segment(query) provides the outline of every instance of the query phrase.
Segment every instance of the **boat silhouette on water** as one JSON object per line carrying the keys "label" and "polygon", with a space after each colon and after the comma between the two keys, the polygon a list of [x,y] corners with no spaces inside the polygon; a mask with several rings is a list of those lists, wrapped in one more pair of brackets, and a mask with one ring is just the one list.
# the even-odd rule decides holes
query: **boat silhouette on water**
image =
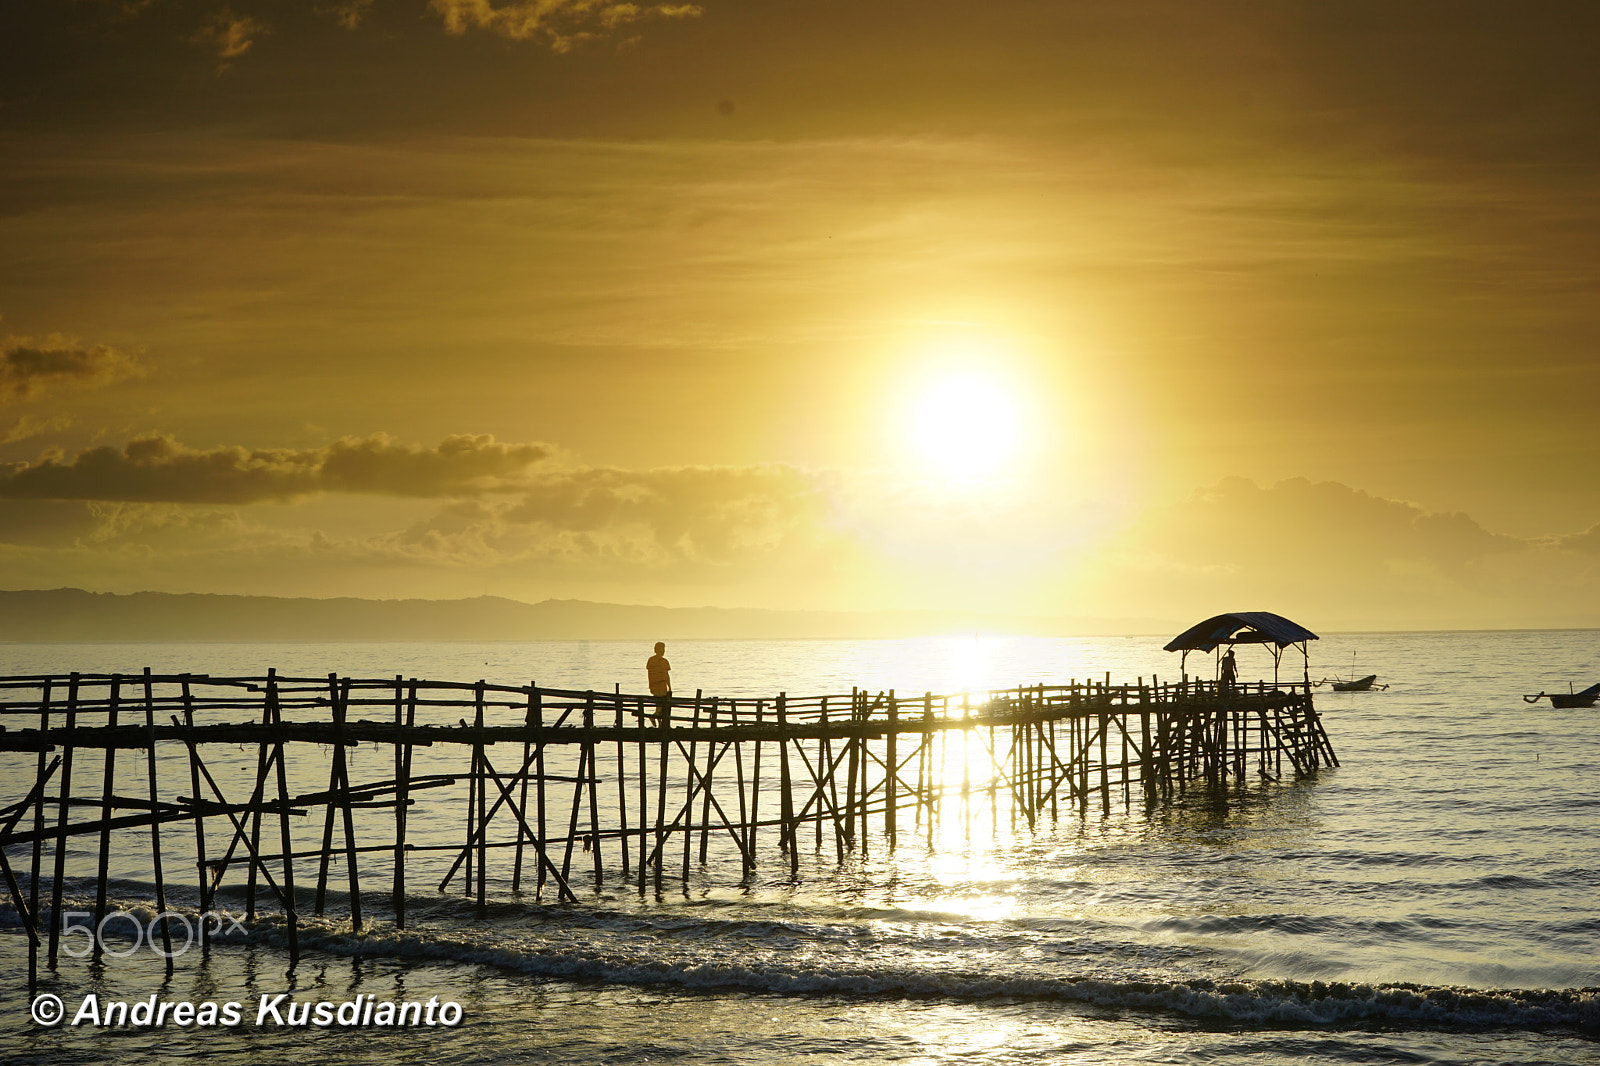
{"label": "boat silhouette on water", "polygon": [[[1387,690],[1388,684],[1375,684],[1378,675],[1370,674],[1357,678],[1347,679],[1337,676],[1324,678],[1315,683],[1317,686],[1328,685],[1336,692],[1348,692],[1378,690]],[[1355,660],[1355,653],[1352,651],[1351,673],[1354,674]]]}
{"label": "boat silhouette on water", "polygon": [[1554,708],[1562,709],[1569,708],[1591,708],[1600,697],[1600,682],[1583,690],[1566,694],[1540,692],[1533,695],[1524,695],[1523,699],[1529,703],[1535,703],[1542,698],[1549,698]]}
{"label": "boat silhouette on water", "polygon": [[1381,690],[1387,689],[1387,685],[1374,685],[1377,675],[1371,674],[1355,680],[1326,679],[1334,691],[1368,691],[1375,687]]}

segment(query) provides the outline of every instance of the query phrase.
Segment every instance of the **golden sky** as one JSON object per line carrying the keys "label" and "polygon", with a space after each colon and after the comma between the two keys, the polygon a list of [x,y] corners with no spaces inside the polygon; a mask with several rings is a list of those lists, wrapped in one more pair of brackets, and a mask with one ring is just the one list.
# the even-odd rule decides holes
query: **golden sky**
{"label": "golden sky", "polygon": [[1576,2],[733,0],[653,4],[576,0],[68,0],[5,6],[0,27],[0,587],[410,597],[569,597],[652,604],[846,609],[953,608],[1028,614],[1193,618],[1230,610],[1276,610],[1316,628],[1600,626],[1600,438],[1587,409],[1600,381],[1600,7]]}

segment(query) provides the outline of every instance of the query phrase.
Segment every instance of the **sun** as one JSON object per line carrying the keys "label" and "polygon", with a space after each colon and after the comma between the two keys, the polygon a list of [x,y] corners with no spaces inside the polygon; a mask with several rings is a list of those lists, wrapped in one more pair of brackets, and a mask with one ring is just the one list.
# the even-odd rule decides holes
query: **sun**
{"label": "sun", "polygon": [[1029,435],[1027,407],[1016,385],[1000,372],[980,365],[930,367],[907,391],[901,428],[902,449],[925,478],[951,487],[973,487],[1007,480],[1022,456]]}
{"label": "sun", "polygon": [[946,373],[925,384],[912,400],[909,428],[913,450],[930,466],[957,480],[981,478],[998,471],[1017,454],[1021,435],[1018,420],[1021,413],[1016,399],[997,381],[977,371]]}

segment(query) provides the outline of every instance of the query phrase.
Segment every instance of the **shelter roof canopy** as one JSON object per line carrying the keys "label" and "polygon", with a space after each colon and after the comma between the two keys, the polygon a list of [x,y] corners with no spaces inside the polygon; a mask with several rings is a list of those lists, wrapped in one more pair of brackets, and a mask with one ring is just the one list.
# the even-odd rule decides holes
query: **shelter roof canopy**
{"label": "shelter roof canopy", "polygon": [[1234,612],[1215,616],[1195,625],[1165,645],[1167,651],[1211,651],[1221,644],[1252,643],[1271,643],[1280,648],[1310,640],[1319,639],[1318,635],[1282,616],[1269,612]]}

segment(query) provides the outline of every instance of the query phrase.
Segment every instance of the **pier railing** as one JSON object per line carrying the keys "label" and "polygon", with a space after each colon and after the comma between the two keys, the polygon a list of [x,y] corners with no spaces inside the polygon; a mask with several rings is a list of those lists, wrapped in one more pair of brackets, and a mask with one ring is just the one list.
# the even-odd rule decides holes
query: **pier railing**
{"label": "pier railing", "polygon": [[144,673],[0,677],[0,872],[30,940],[30,959],[56,966],[65,893],[92,889],[98,928],[112,878],[150,885],[158,913],[165,911],[175,852],[185,852],[180,892],[203,913],[223,903],[281,912],[293,954],[300,915],[338,910],[358,933],[376,903],[402,928],[416,888],[463,891],[486,906],[492,892],[576,900],[578,891],[624,881],[646,892],[736,869],[739,878],[800,876],[802,856],[819,863],[914,839],[935,848],[950,833],[1018,831],[1063,814],[1109,814],[1114,800],[1156,802],[1184,789],[1311,773],[1337,761],[1306,685],[1078,681],[951,696],[862,690],[823,696],[673,697],[405,678],[161,675]]}

